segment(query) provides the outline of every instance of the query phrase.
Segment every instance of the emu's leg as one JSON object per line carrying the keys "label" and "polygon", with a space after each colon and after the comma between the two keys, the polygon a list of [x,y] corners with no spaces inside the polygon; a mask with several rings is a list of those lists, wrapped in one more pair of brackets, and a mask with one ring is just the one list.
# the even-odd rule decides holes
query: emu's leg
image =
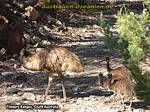
{"label": "emu's leg", "polygon": [[59,74],[59,76],[61,80],[62,89],[63,93],[64,102],[68,101],[67,100],[67,97],[65,88],[64,83],[64,76],[61,72],[61,74]]}
{"label": "emu's leg", "polygon": [[129,98],[130,105],[129,106],[129,110],[132,111],[132,101],[133,103],[132,98],[131,99]]}
{"label": "emu's leg", "polygon": [[53,78],[49,76],[48,79],[48,83],[44,96],[43,101],[46,101],[46,98],[49,90],[51,86],[52,79]]}
{"label": "emu's leg", "polygon": [[115,92],[114,95],[113,94],[112,99],[113,103],[115,103],[117,96],[117,94]]}
{"label": "emu's leg", "polygon": [[47,87],[45,91],[45,94],[44,94],[42,99],[36,101],[37,103],[41,102],[45,102],[46,101],[46,97],[50,88],[52,80],[52,77],[49,76],[48,79],[48,83]]}
{"label": "emu's leg", "polygon": [[121,98],[122,111],[125,111],[125,103],[124,105],[125,101],[124,97]]}

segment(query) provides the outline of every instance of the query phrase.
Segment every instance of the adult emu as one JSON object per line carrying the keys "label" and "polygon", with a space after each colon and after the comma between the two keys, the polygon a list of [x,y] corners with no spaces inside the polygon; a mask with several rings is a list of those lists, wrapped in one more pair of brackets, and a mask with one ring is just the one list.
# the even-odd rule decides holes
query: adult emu
{"label": "adult emu", "polygon": [[28,69],[30,70],[45,71],[47,73],[48,73],[49,78],[48,81],[48,85],[45,92],[44,98],[41,100],[45,102],[48,91],[51,85],[52,80],[51,76],[55,73],[60,77],[61,81],[62,88],[63,92],[63,97],[65,102],[66,101],[67,95],[66,96],[66,91],[64,85],[64,74],[66,71],[77,72],[79,73],[80,72],[84,71],[84,68],[79,59],[76,55],[65,48],[63,47],[53,47],[55,48],[47,49],[43,48],[39,49],[33,54],[31,54],[27,52],[24,50],[21,52],[21,56],[20,58],[23,63],[23,66]]}

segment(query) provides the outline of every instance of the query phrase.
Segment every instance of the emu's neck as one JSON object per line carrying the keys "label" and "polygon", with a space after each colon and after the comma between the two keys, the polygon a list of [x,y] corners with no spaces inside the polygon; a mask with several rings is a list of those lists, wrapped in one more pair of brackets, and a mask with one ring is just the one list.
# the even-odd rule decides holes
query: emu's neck
{"label": "emu's neck", "polygon": [[106,67],[108,72],[109,72],[113,69],[110,68],[109,60],[107,60],[107,62]]}

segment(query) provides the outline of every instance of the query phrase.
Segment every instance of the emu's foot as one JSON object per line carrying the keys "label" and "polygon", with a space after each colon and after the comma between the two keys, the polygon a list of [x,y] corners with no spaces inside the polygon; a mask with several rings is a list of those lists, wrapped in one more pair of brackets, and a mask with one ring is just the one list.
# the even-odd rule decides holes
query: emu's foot
{"label": "emu's foot", "polygon": [[133,112],[133,108],[131,107],[130,106],[127,110],[129,111],[127,112]]}
{"label": "emu's foot", "polygon": [[67,97],[66,99],[64,98],[60,100],[59,101],[63,103],[69,102],[68,101]]}
{"label": "emu's foot", "polygon": [[67,102],[67,98],[65,98],[64,97],[63,102]]}

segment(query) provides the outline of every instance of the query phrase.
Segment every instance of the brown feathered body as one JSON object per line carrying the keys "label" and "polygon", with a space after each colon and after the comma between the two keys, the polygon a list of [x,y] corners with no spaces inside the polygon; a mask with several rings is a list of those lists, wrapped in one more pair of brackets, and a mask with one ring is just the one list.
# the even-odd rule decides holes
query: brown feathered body
{"label": "brown feathered body", "polygon": [[133,82],[135,81],[133,80],[131,72],[124,66],[120,66],[115,68],[111,68],[110,65],[110,59],[108,56],[106,59],[107,65],[106,63],[107,72],[113,75],[117,75],[119,76],[114,76],[114,80],[115,79],[123,77],[121,78],[127,78],[129,82],[130,80],[130,83],[135,84]]}
{"label": "brown feathered body", "polygon": [[122,76],[118,75],[113,75],[113,78],[109,79],[108,76],[104,76],[103,73],[99,73],[100,86],[106,89],[110,89],[108,90],[112,89],[110,88],[110,84],[112,84],[116,81],[123,78]]}
{"label": "brown feathered body", "polygon": [[79,59],[76,55],[65,48],[63,47],[54,47],[56,48],[52,48],[49,52],[47,49],[42,49],[38,51],[34,54],[31,56],[23,58],[23,63],[25,67],[26,68],[32,70],[48,71],[52,73],[56,73],[69,71],[74,72],[81,72],[85,69],[84,68]]}
{"label": "brown feathered body", "polygon": [[124,104],[124,101],[128,101],[126,100],[130,101],[130,108],[132,104],[132,99],[135,95],[134,87],[134,83],[133,85],[130,80],[126,78],[120,77],[122,76],[109,74],[108,75],[107,77],[102,75],[98,75],[100,76],[100,81],[101,81],[100,83],[103,88],[108,89],[113,91],[115,95],[116,96],[122,99],[122,103]]}
{"label": "brown feathered body", "polygon": [[109,89],[113,91],[115,95],[116,94],[118,97],[122,98],[127,99],[129,98],[132,99],[135,94],[134,91],[134,86],[133,85],[128,79],[124,78],[120,78],[114,79],[114,76],[116,75],[112,76],[112,78],[109,83]]}
{"label": "brown feathered body", "polygon": [[[23,56],[22,59],[23,64],[25,68],[32,70],[44,71],[48,73],[49,76],[53,75],[53,73],[57,73],[61,80],[63,92],[64,99],[66,100],[66,94],[64,86],[64,72],[68,71],[75,72],[80,72],[84,71],[84,68],[79,59],[76,55],[65,48],[63,47],[55,47],[50,50],[48,50],[43,48],[38,50],[32,55],[27,57]],[[50,82],[49,81],[48,85],[47,89],[46,89],[44,101],[45,101],[46,95],[47,95],[50,84]]]}
{"label": "brown feathered body", "polygon": [[114,93],[116,95],[120,98],[121,98],[123,106],[123,110],[125,109],[124,105],[125,101],[129,101],[130,103],[129,108],[131,111],[132,101],[133,97],[135,96],[134,85],[128,78],[115,78],[118,76],[113,75],[112,77],[112,74],[108,74],[108,77],[110,81],[109,80],[109,85],[110,91],[111,89]]}

